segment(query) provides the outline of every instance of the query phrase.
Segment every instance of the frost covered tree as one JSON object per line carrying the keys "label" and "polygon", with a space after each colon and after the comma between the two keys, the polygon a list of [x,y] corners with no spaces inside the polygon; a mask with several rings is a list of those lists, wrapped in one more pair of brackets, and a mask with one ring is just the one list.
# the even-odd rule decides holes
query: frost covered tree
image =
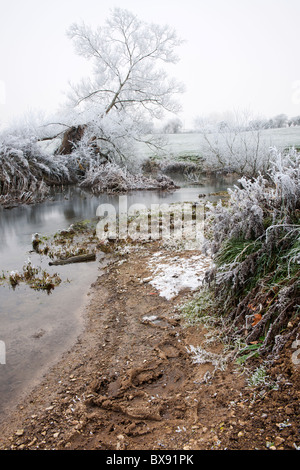
{"label": "frost covered tree", "polygon": [[182,129],[183,125],[182,121],[178,118],[174,118],[169,120],[168,121],[163,127],[162,131],[166,134],[175,134],[180,133],[181,129]]}
{"label": "frost covered tree", "polygon": [[288,116],[285,114],[280,114],[269,120],[269,127],[272,128],[280,128],[287,127],[288,125]]}
{"label": "frost covered tree", "polygon": [[146,23],[127,10],[115,8],[104,25],[94,30],[85,24],[73,24],[68,31],[68,36],[73,40],[76,52],[93,63],[93,75],[72,86],[72,90],[69,95],[70,104],[77,113],[78,118],[77,123],[86,126],[85,133],[88,137],[87,142],[93,141],[94,147],[96,139],[102,156],[110,160],[117,158],[121,161],[133,152],[132,142],[143,140],[146,129],[143,124],[149,123],[149,119],[160,119],[164,112],[176,113],[179,109],[178,103],[173,97],[178,93],[183,91],[182,85],[168,76],[167,72],[161,68],[161,64],[177,63],[178,58],[174,51],[182,42],[177,36],[176,32],[168,26]]}
{"label": "frost covered tree", "polygon": [[[144,22],[128,11],[116,8],[103,26],[94,30],[84,24],[74,24],[69,28],[68,35],[74,43],[77,53],[93,63],[93,74],[72,87],[66,106],[50,119],[28,119],[16,129],[12,129],[0,134],[0,204],[14,193],[17,200],[32,200],[33,194],[45,194],[53,184],[65,184],[70,182],[102,192],[110,182],[109,190],[132,189],[144,184],[152,186],[153,182],[143,181],[138,173],[135,179],[127,170],[138,172],[139,168],[134,157],[139,150],[138,143],[143,142],[153,146],[156,138],[147,136],[153,120],[162,118],[165,113],[175,113],[180,109],[174,96],[183,90],[182,85],[168,75],[161,65],[175,64],[178,59],[174,51],[182,42],[177,36],[176,32],[168,26],[161,26]],[[168,185],[170,180],[157,183]]]}

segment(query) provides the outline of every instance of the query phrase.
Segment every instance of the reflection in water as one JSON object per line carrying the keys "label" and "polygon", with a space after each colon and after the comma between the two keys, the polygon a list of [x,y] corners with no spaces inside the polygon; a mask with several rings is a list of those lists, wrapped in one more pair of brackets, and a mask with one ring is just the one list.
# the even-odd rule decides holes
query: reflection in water
{"label": "reflection in water", "polygon": [[[76,189],[69,188],[54,194],[52,199],[41,204],[14,208],[10,210],[0,210],[0,271],[20,270],[29,257],[34,265],[40,265],[50,273],[58,272],[64,282],[50,294],[35,291],[24,285],[17,286],[15,290],[6,285],[0,286],[0,340],[5,342],[6,352],[6,364],[0,364],[0,419],[7,407],[11,407],[15,401],[19,400],[28,387],[44,373],[51,363],[73,343],[81,328],[80,308],[84,303],[89,287],[98,274],[99,263],[86,263],[56,267],[48,267],[48,260],[32,252],[31,238],[33,234],[52,235],[59,230],[68,228],[73,222],[95,218],[98,205],[106,203],[113,204],[118,213],[120,196],[104,194],[97,197]],[[137,191],[127,194],[127,204],[128,208],[135,203],[141,203],[150,208],[152,204],[191,201],[199,201],[199,192],[207,194],[213,192],[227,189],[229,182],[219,180],[201,187],[183,187],[171,193],[155,191]]]}

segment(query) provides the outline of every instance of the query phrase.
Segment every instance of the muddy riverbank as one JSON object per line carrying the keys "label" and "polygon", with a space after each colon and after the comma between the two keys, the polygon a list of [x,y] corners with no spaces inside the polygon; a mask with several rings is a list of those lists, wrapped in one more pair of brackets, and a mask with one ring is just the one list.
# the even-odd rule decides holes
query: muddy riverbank
{"label": "muddy riverbank", "polygon": [[[221,367],[224,346],[217,340],[217,332],[207,330],[200,325],[188,326],[182,316],[180,306],[192,297],[196,285],[183,279],[176,283],[171,295],[165,296],[162,283],[156,283],[155,258],[158,264],[165,257],[175,263],[191,262],[202,254],[194,250],[179,252],[163,246],[158,242],[140,244],[119,255],[108,257],[108,264],[91,287],[84,317],[85,327],[75,344],[45,376],[39,385],[24,398],[15,411],[1,426],[0,449],[141,450],[284,449],[293,450],[300,445],[299,432],[299,406],[300,402],[299,369],[291,360],[291,349],[286,349],[269,372],[273,378],[281,376],[279,388],[249,388],[246,374],[235,364],[230,362]],[[207,356],[194,354],[205,346]],[[206,340],[208,334],[216,339],[208,346]],[[200,284],[202,273],[196,273]]]}

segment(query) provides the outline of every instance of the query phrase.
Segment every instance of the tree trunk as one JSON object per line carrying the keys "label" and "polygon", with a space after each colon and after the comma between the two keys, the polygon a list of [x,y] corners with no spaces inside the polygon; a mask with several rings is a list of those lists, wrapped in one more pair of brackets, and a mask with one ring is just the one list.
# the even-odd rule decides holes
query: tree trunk
{"label": "tree trunk", "polygon": [[90,253],[92,254],[86,254],[82,255],[74,256],[64,259],[60,259],[50,262],[49,263],[50,266],[55,265],[53,266],[75,263],[83,262],[94,261],[96,260],[96,256],[95,253]]}
{"label": "tree trunk", "polygon": [[56,154],[61,155],[70,155],[74,149],[77,143],[82,139],[86,126],[84,125],[80,125],[76,127],[74,126],[69,129],[64,133],[63,138],[61,145],[57,151],[56,150]]}

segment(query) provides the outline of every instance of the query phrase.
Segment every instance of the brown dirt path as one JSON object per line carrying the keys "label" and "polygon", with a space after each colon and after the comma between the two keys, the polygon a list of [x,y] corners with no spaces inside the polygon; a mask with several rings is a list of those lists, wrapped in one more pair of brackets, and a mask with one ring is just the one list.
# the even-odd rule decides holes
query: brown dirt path
{"label": "brown dirt path", "polygon": [[[187,289],[180,292],[178,296],[168,301],[143,279],[148,278],[150,274],[147,262],[158,247],[154,242],[109,265],[91,288],[89,305],[86,310],[86,328],[72,349],[66,353],[58,364],[52,368],[39,386],[33,390],[1,429],[0,449],[38,449],[157,450],[264,449],[271,448],[294,449],[299,443],[299,405],[300,401],[299,370],[292,365],[288,350],[276,366],[283,377],[280,391],[269,390],[263,395],[247,388],[244,375],[238,373],[235,364],[229,364],[224,371],[218,370],[213,374],[214,367],[211,363],[195,364],[187,350],[190,345],[198,346],[203,343],[205,331],[200,325],[186,328],[177,308],[193,294]],[[219,354],[222,350],[222,345],[216,342],[210,351]],[[187,251],[181,256],[191,256]]]}

